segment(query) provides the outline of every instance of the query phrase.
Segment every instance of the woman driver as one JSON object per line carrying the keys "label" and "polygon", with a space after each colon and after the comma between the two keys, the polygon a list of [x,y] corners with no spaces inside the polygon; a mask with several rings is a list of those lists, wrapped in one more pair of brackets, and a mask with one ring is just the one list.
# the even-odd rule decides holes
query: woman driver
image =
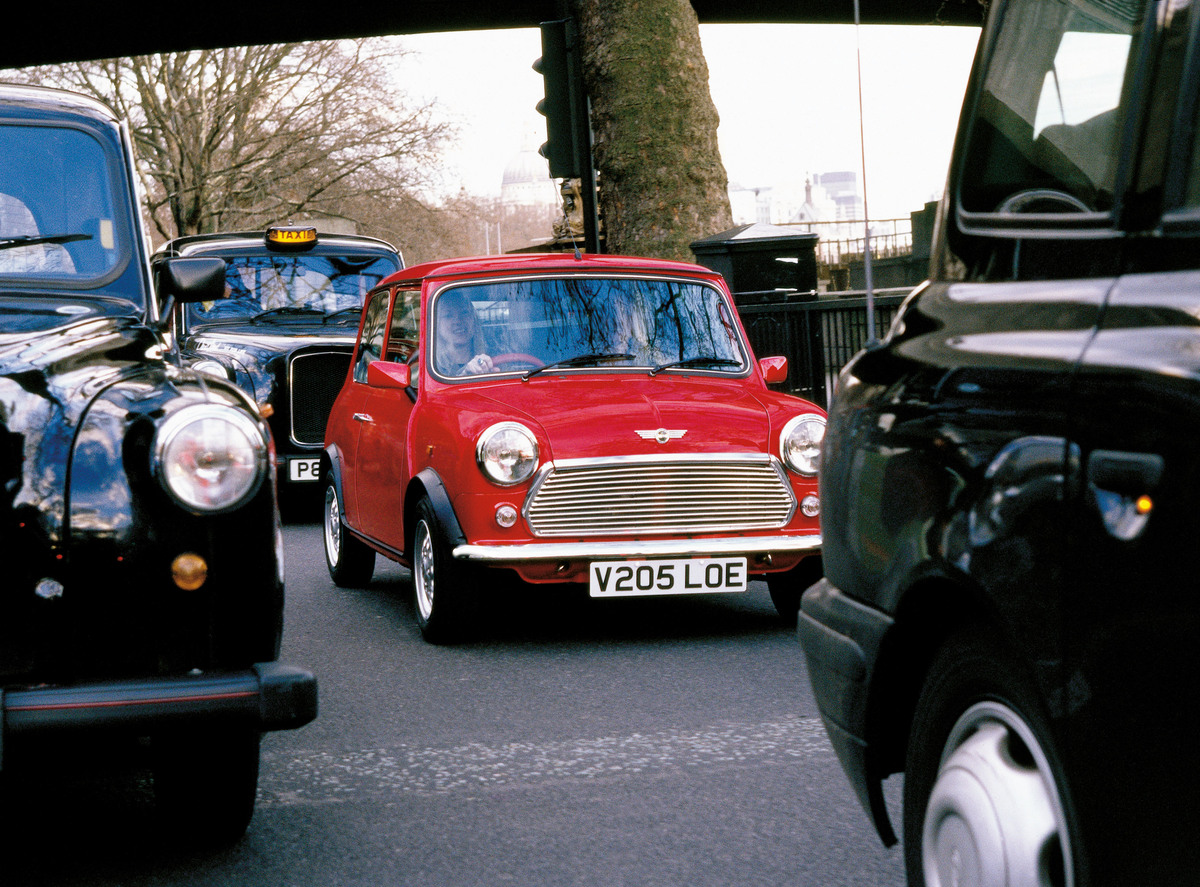
{"label": "woman driver", "polygon": [[466,295],[460,291],[452,291],[442,295],[437,304],[437,366],[440,371],[449,375],[477,374],[491,372],[494,368],[491,357],[486,353],[485,341],[476,318],[474,309]]}

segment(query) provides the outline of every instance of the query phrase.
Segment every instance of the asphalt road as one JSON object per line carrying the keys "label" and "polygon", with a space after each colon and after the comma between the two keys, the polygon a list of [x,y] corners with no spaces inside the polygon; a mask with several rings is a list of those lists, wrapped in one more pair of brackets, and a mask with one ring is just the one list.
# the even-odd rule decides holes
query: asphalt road
{"label": "asphalt road", "polygon": [[[746,595],[595,602],[555,590],[511,596],[489,608],[482,639],[456,648],[423,643],[412,619],[408,571],[382,560],[369,589],[339,591],[327,578],[316,524],[286,527],[288,607],[283,659],[312,668],[320,679],[320,716],[311,726],[264,738],[258,805],[248,835],[233,848],[212,852],[183,851],[156,836],[144,773],[111,749],[67,750],[51,765],[24,777],[5,802],[0,885],[298,885],[488,885],[621,887],[763,885],[903,885],[901,851],[881,847],[837,763],[815,710],[801,649],[774,613],[764,585],[754,582]],[[887,785],[893,805],[900,786]]]}

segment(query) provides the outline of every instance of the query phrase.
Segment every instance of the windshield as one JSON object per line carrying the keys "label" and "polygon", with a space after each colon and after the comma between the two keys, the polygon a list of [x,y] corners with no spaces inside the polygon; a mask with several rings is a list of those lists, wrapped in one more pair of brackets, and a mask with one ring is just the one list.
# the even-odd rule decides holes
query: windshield
{"label": "windshield", "polygon": [[344,311],[350,320],[356,320],[367,292],[384,277],[398,269],[397,264],[384,256],[345,256],[268,254],[259,256],[227,257],[226,279],[228,299],[190,304],[186,312],[189,324],[285,318],[290,315],[309,315],[318,319]]}
{"label": "windshield", "polygon": [[105,148],[85,131],[65,127],[0,125],[0,277],[7,281],[74,288],[115,272],[129,250],[114,212],[115,203]]}
{"label": "windshield", "polygon": [[717,288],[694,282],[624,278],[571,278],[489,282],[444,288],[432,302],[433,366],[440,375],[451,377],[500,372],[541,373],[594,368],[707,371],[739,374],[747,368],[746,354],[729,306]]}

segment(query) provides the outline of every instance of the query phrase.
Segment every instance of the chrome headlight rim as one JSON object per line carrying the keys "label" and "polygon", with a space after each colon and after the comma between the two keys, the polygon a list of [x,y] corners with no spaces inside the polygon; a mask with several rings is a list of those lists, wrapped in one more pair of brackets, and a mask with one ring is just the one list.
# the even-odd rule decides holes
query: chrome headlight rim
{"label": "chrome headlight rim", "polygon": [[[526,482],[537,472],[540,461],[540,452],[535,434],[524,424],[513,421],[502,421],[488,427],[477,437],[476,452],[476,460],[481,473],[491,482],[504,487],[510,487]],[[524,438],[524,444],[529,453],[514,472],[505,472],[490,456],[492,443],[499,437],[507,434],[515,434]]]}
{"label": "chrome headlight rim", "polygon": [[[268,443],[259,425],[251,415],[230,405],[217,403],[204,403],[185,406],[168,416],[156,430],[152,448],[152,471],[169,497],[186,510],[194,514],[222,514],[235,510],[254,497],[261,487],[267,474],[268,464]],[[253,466],[249,476],[235,484],[229,492],[213,498],[203,498],[191,493],[184,483],[186,476],[175,471],[177,464],[173,462],[172,447],[186,430],[197,423],[212,420],[224,422],[244,438],[244,442],[253,452]]]}
{"label": "chrome headlight rim", "polygon": [[805,413],[794,417],[785,424],[780,434],[779,443],[781,459],[790,471],[807,478],[816,477],[819,472],[821,443],[823,439],[827,422],[826,418],[816,413]]}

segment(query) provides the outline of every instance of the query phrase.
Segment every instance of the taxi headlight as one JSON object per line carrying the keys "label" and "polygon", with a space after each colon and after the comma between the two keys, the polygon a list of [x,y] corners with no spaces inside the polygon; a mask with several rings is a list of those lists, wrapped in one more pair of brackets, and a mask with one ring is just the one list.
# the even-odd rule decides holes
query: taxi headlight
{"label": "taxi headlight", "polygon": [[493,482],[504,485],[510,485],[523,482],[533,474],[538,466],[539,452],[535,437],[525,426],[512,422],[504,422],[490,426],[479,436],[476,452],[477,462],[482,472]]}
{"label": "taxi headlight", "polygon": [[799,474],[810,477],[817,475],[820,461],[820,450],[826,427],[826,421],[823,417],[813,414],[803,414],[792,419],[784,427],[780,436],[780,451],[782,459],[789,469]]}
{"label": "taxi headlight", "polygon": [[164,488],[183,506],[195,512],[211,513],[233,509],[254,494],[266,473],[267,461],[267,445],[262,433],[251,417],[228,406],[216,404],[203,404],[183,408],[166,419],[156,433],[153,450],[155,472]]}

